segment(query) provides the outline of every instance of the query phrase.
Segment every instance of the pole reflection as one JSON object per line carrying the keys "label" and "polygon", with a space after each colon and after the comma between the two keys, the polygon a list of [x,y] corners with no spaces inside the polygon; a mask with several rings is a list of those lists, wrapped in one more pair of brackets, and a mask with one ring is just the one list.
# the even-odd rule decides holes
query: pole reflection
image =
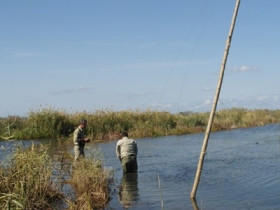
{"label": "pole reflection", "polygon": [[196,199],[197,198],[190,198],[193,206],[194,210],[200,210],[197,204]]}

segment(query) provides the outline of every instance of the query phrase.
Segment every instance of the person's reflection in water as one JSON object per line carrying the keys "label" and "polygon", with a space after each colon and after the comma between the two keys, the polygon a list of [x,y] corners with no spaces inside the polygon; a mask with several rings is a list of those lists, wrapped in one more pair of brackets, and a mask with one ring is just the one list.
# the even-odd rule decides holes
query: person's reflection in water
{"label": "person's reflection in water", "polygon": [[119,191],[118,196],[119,194],[119,202],[125,209],[129,208],[133,206],[137,203],[139,199],[138,186],[138,174],[136,173],[123,173],[123,177],[120,184]]}

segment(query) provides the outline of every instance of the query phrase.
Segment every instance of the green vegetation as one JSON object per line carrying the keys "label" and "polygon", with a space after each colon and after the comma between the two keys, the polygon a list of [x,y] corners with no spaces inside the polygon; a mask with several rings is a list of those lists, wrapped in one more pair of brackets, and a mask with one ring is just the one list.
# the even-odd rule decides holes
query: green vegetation
{"label": "green vegetation", "polygon": [[[33,145],[29,148],[18,148],[13,155],[10,161],[4,165],[0,161],[0,209],[55,209],[59,203],[67,204],[67,209],[71,210],[82,209],[86,210],[93,209],[97,209],[105,206],[109,199],[111,178],[109,172],[103,169],[101,159],[98,155],[98,153],[94,153],[90,158],[80,160],[72,166],[71,161],[74,158],[69,154],[59,154],[60,158],[56,158],[57,155],[50,155],[49,146],[45,145],[36,146]],[[70,184],[73,189],[73,195],[68,192],[63,192],[61,185]],[[67,168],[67,173],[62,173],[63,168]],[[66,145],[59,145],[62,147]]]}
{"label": "green vegetation", "polygon": [[[80,119],[84,118],[88,120],[87,134],[93,139],[100,140],[119,139],[119,133],[125,130],[129,132],[129,134],[135,138],[186,134],[191,133],[204,132],[206,126],[208,122],[209,113],[204,113],[182,112],[178,114],[148,110],[131,110],[115,112],[110,110],[101,110],[91,113],[86,111],[73,113],[68,113],[62,110],[58,110],[50,107],[51,108],[43,108],[37,111],[31,111],[26,117],[8,116],[10,117],[0,119],[0,138],[5,139],[13,138],[16,139],[30,139],[53,138],[67,138],[71,136]],[[214,131],[236,128],[242,128],[262,125],[280,122],[280,110],[268,110],[264,109],[252,110],[240,108],[231,108],[233,109],[221,110],[216,113],[212,130]]]}

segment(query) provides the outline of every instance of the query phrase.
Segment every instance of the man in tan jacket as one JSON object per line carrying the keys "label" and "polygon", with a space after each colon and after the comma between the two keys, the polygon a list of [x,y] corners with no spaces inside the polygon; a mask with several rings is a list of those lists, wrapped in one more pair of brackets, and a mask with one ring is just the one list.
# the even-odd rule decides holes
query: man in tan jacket
{"label": "man in tan jacket", "polygon": [[137,157],[138,149],[136,141],[128,138],[128,134],[127,132],[123,132],[122,135],[122,139],[117,142],[116,148],[116,152],[117,156],[121,162],[124,174],[125,173],[130,173],[137,172],[138,168],[137,161]]}
{"label": "man in tan jacket", "polygon": [[85,156],[84,151],[84,147],[86,143],[90,142],[90,140],[89,138],[85,138],[85,134],[84,131],[87,125],[87,121],[84,119],[80,121],[80,124],[77,129],[75,129],[73,137],[74,147],[74,153],[75,157],[74,160],[77,161],[79,157],[83,157]]}

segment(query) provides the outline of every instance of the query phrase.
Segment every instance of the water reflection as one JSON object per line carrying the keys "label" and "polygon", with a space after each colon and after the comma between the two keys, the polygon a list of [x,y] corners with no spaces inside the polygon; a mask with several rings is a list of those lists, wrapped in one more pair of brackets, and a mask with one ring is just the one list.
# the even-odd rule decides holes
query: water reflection
{"label": "water reflection", "polygon": [[138,184],[138,173],[123,173],[123,178],[122,176],[121,182],[119,188],[118,197],[119,195],[119,202],[125,209],[129,208],[133,206],[137,203],[139,199]]}
{"label": "water reflection", "polygon": [[[118,210],[122,209],[145,210],[156,210],[161,209],[160,202],[159,186],[156,174],[160,174],[160,178],[162,193],[162,199],[164,203],[164,209],[225,209],[229,210],[244,209],[252,209],[256,210],[271,209],[279,209],[279,194],[280,184],[279,180],[280,168],[280,125],[276,124],[267,126],[227,131],[215,132],[211,134],[210,140],[201,180],[198,191],[197,202],[189,199],[204,134],[187,135],[142,139],[136,142],[141,150],[138,161],[141,170],[136,174],[122,174],[118,160],[115,155],[115,149],[116,141],[104,142],[91,146],[94,148],[98,147],[104,154],[105,166],[113,168],[116,166],[115,180],[119,185],[106,209],[111,209]],[[12,142],[0,141],[0,162],[5,163],[7,158],[13,151],[17,142],[26,146],[32,143],[29,141],[16,141]],[[58,164],[57,168],[65,174],[64,167],[67,163],[62,165]],[[67,185],[63,185],[64,191],[68,193],[71,192]],[[61,161],[61,155],[57,155],[58,161]],[[57,151],[56,146],[51,151]],[[65,149],[72,152],[72,146],[69,150]],[[60,172],[54,175],[60,175]]]}
{"label": "water reflection", "polygon": [[192,206],[193,204],[193,209],[196,210],[200,210],[197,204],[196,199],[197,198],[190,198],[191,200]]}

